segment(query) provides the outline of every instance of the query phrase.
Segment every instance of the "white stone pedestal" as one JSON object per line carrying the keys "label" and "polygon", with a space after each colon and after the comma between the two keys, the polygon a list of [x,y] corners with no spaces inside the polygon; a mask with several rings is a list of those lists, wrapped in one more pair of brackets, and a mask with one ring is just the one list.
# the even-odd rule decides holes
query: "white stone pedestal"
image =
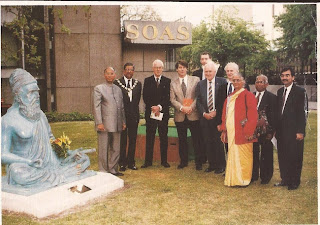
{"label": "white stone pedestal", "polygon": [[[111,192],[124,186],[124,181],[121,179],[111,174],[107,173],[98,172],[97,175],[63,185],[29,196],[25,196],[4,192],[2,192],[2,209],[30,214],[36,217],[41,218],[57,214],[76,206],[83,205],[90,200],[109,194]],[[81,187],[84,185],[92,189],[83,193],[73,192],[68,189],[71,187],[76,186]]]}

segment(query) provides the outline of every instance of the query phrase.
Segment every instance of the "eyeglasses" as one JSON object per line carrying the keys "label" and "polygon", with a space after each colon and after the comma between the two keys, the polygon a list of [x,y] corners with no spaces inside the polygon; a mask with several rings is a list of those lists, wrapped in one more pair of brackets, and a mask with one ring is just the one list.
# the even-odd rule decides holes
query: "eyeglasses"
{"label": "eyeglasses", "polygon": [[264,84],[266,82],[264,81],[255,81],[256,84]]}
{"label": "eyeglasses", "polygon": [[232,82],[235,83],[239,83],[243,81],[244,80],[238,79],[233,79]]}
{"label": "eyeglasses", "polygon": [[125,71],[129,72],[133,72],[135,70],[131,69],[125,69]]}

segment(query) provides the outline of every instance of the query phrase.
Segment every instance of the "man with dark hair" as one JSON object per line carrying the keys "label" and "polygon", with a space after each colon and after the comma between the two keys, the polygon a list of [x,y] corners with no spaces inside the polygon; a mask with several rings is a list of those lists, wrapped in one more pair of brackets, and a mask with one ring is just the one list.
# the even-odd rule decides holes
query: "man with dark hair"
{"label": "man with dark hair", "polygon": [[202,68],[199,69],[193,72],[193,76],[195,76],[199,77],[200,80],[204,80],[205,78],[203,67],[210,61],[212,61],[212,57],[209,52],[202,52],[200,56],[200,61]]}
{"label": "man with dark hair", "polygon": [[278,151],[278,157],[280,172],[281,182],[275,184],[275,186],[288,186],[288,190],[294,190],[298,188],[300,184],[303,156],[304,141],[306,121],[305,106],[305,102],[307,102],[307,97],[304,89],[295,85],[294,82],[295,75],[293,69],[289,68],[284,68],[281,72],[280,78],[284,86],[278,90],[277,94],[278,114],[278,118],[276,130],[277,145]]}
{"label": "man with dark hair", "polygon": [[152,166],[153,156],[154,143],[156,130],[158,128],[160,140],[161,164],[163,166],[166,168],[170,167],[167,161],[168,137],[168,123],[169,117],[170,95],[170,87],[171,79],[167,78],[162,74],[164,65],[161,60],[158,59],[153,62],[152,67],[154,74],[149,77],[145,78],[144,82],[143,91],[143,100],[146,105],[145,109],[146,129],[146,148],[145,163],[140,168],[146,168]]}
{"label": "man with dark hair", "polygon": [[[121,88],[123,96],[124,109],[126,118],[126,129],[121,132],[120,151],[120,157],[119,161],[120,171],[125,171],[128,165],[128,169],[137,170],[134,159],[136,146],[137,132],[140,115],[139,112],[139,104],[141,97],[141,91],[142,87],[141,82],[133,78],[135,68],[132,63],[125,63],[123,72],[124,76],[122,78],[114,80],[114,84]],[[127,136],[129,140],[128,151],[126,151],[127,147]]]}
{"label": "man with dark hair", "polygon": [[[271,141],[275,132],[276,118],[276,96],[270,92],[266,90],[268,83],[268,79],[265,75],[261,75],[257,76],[255,83],[256,92],[254,92],[257,102],[257,107],[259,116],[258,125],[256,125],[260,127],[259,132],[258,142],[253,142],[253,166],[252,177],[251,181],[256,181],[260,176],[261,180],[261,184],[268,184],[271,179],[273,175],[273,145]],[[260,153],[260,146],[261,148],[261,156]]]}
{"label": "man with dark hair", "polygon": [[199,81],[199,77],[187,76],[187,70],[188,66],[187,61],[181,60],[176,63],[175,67],[178,74],[178,78],[171,82],[170,89],[170,99],[175,111],[174,115],[174,119],[176,126],[178,134],[179,142],[179,148],[180,164],[178,165],[178,169],[182,169],[188,165],[188,152],[187,137],[187,133],[188,127],[191,132],[194,150],[195,158],[196,170],[202,170],[201,154],[202,155],[200,147],[200,130],[199,117],[198,112],[196,108],[196,97],[195,90],[197,85]]}

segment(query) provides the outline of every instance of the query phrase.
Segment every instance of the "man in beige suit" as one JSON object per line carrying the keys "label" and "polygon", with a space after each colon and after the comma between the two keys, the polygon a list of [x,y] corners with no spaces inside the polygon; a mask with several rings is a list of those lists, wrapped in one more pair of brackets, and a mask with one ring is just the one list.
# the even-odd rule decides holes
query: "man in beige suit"
{"label": "man in beige suit", "polygon": [[93,97],[95,122],[98,135],[99,164],[99,171],[109,172],[117,176],[122,176],[123,173],[118,172],[118,163],[120,155],[120,137],[121,131],[125,129],[126,125],[123,102],[123,97],[121,89],[113,83],[116,75],[115,71],[112,67],[108,67],[104,72],[104,76],[107,82],[96,86],[94,89]]}
{"label": "man in beige suit", "polygon": [[201,158],[203,154],[202,150],[199,148],[200,144],[200,131],[199,118],[198,113],[196,107],[196,96],[195,91],[197,84],[200,80],[198,77],[192,76],[187,76],[187,70],[188,66],[187,62],[181,60],[176,63],[175,67],[178,74],[178,78],[171,82],[170,89],[170,100],[175,110],[174,119],[177,129],[179,141],[179,153],[181,162],[177,169],[182,169],[188,165],[188,158],[187,135],[187,129],[189,128],[191,132],[195,156],[196,170],[202,170],[202,165]]}

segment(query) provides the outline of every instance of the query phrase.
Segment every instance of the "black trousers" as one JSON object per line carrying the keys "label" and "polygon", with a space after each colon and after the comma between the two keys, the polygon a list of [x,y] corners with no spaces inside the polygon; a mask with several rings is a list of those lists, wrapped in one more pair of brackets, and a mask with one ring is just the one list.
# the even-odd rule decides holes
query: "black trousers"
{"label": "black trousers", "polygon": [[204,154],[201,154],[200,143],[200,125],[199,120],[193,121],[188,120],[186,116],[184,122],[175,122],[178,134],[179,142],[179,154],[181,162],[179,163],[182,165],[188,165],[188,153],[187,136],[187,132],[188,128],[190,129],[193,145],[195,157],[195,161],[196,165],[202,165],[201,157],[200,156]]}
{"label": "black trousers", "polygon": [[294,135],[293,137],[293,134],[291,138],[286,137],[288,138],[279,137],[277,140],[278,153],[278,157],[280,172],[280,176],[283,182],[289,185],[300,185],[301,173],[302,168],[303,156],[304,140],[300,141],[296,140]]}
{"label": "black trousers", "polygon": [[273,165],[273,145],[271,141],[272,140],[267,140],[264,138],[259,138],[259,142],[257,142],[253,143],[253,163],[252,180],[258,180],[259,176],[261,179],[261,181],[268,182],[270,181],[273,175],[274,168]]}
{"label": "black trousers", "polygon": [[[122,166],[133,166],[135,165],[135,161],[134,159],[136,146],[137,132],[138,124],[135,119],[133,122],[127,121],[127,128],[121,132],[120,150],[120,154],[119,165]],[[128,150],[128,154],[126,150],[126,148],[127,150],[127,139],[129,139]]]}
{"label": "black trousers", "polygon": [[214,120],[210,121],[201,121],[201,126],[202,132],[204,136],[206,153],[209,164],[209,168],[216,169],[225,169],[226,165],[225,154],[225,152],[223,148],[223,144],[220,139],[221,133],[217,130],[217,126],[216,122]]}
{"label": "black trousers", "polygon": [[152,165],[154,148],[154,144],[156,131],[157,127],[160,139],[161,164],[162,163],[167,163],[167,159],[168,139],[168,119],[164,119],[161,121],[156,120],[152,119],[147,119],[146,122],[146,150],[145,161],[145,165]]}

